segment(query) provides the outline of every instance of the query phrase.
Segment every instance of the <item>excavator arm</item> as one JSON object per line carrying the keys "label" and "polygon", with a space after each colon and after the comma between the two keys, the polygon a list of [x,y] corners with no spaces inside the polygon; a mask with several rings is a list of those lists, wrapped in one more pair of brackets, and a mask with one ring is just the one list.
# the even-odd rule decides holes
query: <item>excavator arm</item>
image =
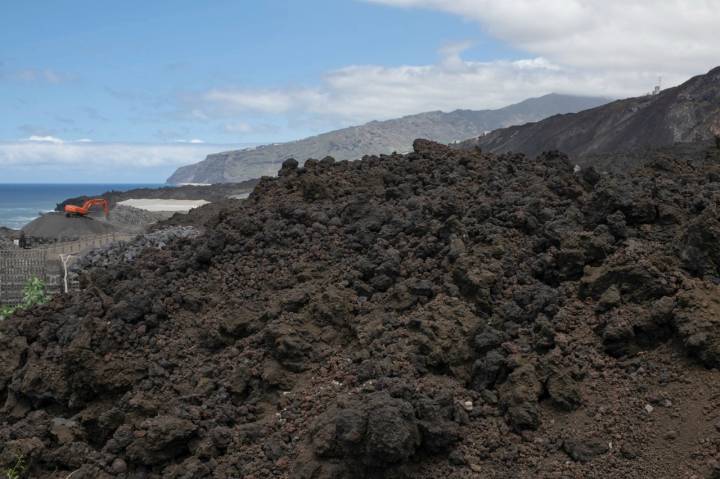
{"label": "excavator arm", "polygon": [[107,219],[109,216],[109,205],[108,201],[102,198],[96,198],[94,199],[90,199],[84,202],[83,206],[69,205],[65,206],[64,210],[67,215],[87,216],[93,206],[102,206],[104,213]]}
{"label": "excavator arm", "polygon": [[102,206],[106,219],[109,215],[109,205],[107,200],[101,198],[99,199],[91,199],[86,201],[83,205],[83,209],[89,212],[93,206]]}

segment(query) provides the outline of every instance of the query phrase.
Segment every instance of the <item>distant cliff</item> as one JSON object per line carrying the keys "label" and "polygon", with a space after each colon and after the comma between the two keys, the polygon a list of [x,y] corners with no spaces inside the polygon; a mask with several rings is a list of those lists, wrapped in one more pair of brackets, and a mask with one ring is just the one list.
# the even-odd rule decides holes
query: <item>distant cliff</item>
{"label": "distant cliff", "polygon": [[350,127],[292,142],[262,146],[257,148],[225,152],[209,155],[204,161],[179,168],[166,182],[173,184],[188,183],[214,183],[237,182],[266,175],[275,175],[284,160],[293,156],[301,162],[309,158],[319,159],[329,155],[338,160],[358,159],[364,155],[409,151],[415,138],[425,138],[444,143],[460,141],[500,128],[540,120],[559,113],[575,112],[605,104],[608,99],[551,94],[542,97],[530,99],[501,109],[480,111],[460,110],[448,113],[440,112],[430,112],[384,121],[374,121],[361,126]]}
{"label": "distant cliff", "polygon": [[560,150],[568,154],[581,164],[589,162],[594,155],[661,147],[679,143],[711,140],[714,132],[720,133],[720,66],[703,75],[696,76],[679,86],[662,91],[656,95],[619,100],[599,107],[573,114],[557,115],[535,123],[496,130],[489,134],[460,143],[460,147],[481,147],[484,151],[499,153],[511,151],[524,153],[533,156],[548,150]]}

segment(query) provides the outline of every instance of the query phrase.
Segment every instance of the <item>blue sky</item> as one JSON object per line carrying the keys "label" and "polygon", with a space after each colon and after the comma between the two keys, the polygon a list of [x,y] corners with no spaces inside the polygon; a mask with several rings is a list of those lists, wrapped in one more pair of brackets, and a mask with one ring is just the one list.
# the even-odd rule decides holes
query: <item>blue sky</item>
{"label": "blue sky", "polygon": [[[0,139],[13,140],[34,135],[91,138],[95,141],[132,141],[151,142],[201,138],[206,142],[225,143],[278,141],[318,130],[315,126],[294,125],[285,131],[282,115],[264,115],[266,127],[257,132],[239,132],[224,128],[226,117],[216,121],[197,121],[192,115],[193,97],[208,89],[241,86],[245,88],[288,88],[312,85],[326,72],[352,64],[394,65],[433,63],[439,47],[447,42],[473,40],[478,45],[467,53],[480,60],[514,56],[511,51],[498,42],[486,37],[475,26],[455,16],[420,10],[410,12],[362,2],[338,0],[284,1],[274,0],[201,2],[185,0],[169,2],[107,2],[87,1],[59,2],[49,11],[47,2],[17,2],[4,10],[0,24],[0,59],[5,76],[0,94]],[[252,122],[253,114],[233,116],[234,122]]]}
{"label": "blue sky", "polygon": [[[553,92],[615,96],[638,94],[651,87],[658,73],[674,84],[713,65],[706,52],[708,40],[694,31],[697,22],[716,21],[717,13],[689,12],[688,30],[670,34],[702,46],[695,58],[684,54],[674,70],[662,65],[660,52],[649,62],[647,52],[657,49],[650,30],[634,49],[594,40],[593,35],[608,35],[607,27],[593,24],[589,17],[617,14],[603,5],[623,2],[597,2],[597,13],[570,8],[578,0],[569,0],[560,8],[552,1],[541,12],[547,24],[569,29],[568,38],[557,40],[557,32],[543,27],[530,0],[509,0],[500,6],[481,0],[353,0],[135,1],[109,2],[60,0],[52,2],[4,2],[0,23],[0,181],[77,181],[80,174],[85,181],[162,181],[178,165],[201,160],[209,152],[255,144],[291,140],[335,128],[435,109],[496,108],[532,96]],[[585,60],[592,54],[619,59],[589,66]],[[662,21],[686,12],[669,9],[655,23],[662,29]]]}

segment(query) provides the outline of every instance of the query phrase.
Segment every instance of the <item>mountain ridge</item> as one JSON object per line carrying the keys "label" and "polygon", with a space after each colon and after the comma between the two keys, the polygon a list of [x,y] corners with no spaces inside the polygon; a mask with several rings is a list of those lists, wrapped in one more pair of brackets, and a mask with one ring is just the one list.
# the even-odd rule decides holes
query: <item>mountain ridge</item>
{"label": "mountain ridge", "polygon": [[714,131],[720,135],[720,66],[703,75],[698,75],[678,86],[666,89],[657,94],[614,101],[607,104],[579,112],[553,116],[537,122],[500,129],[460,143],[460,148],[479,147],[491,153],[518,152],[533,156],[549,150],[561,150],[582,164],[584,160],[594,155],[665,146],[680,143],[711,140]]}
{"label": "mountain ridge", "polygon": [[235,182],[275,174],[284,160],[291,157],[301,160],[331,156],[338,160],[348,160],[357,159],[365,155],[410,151],[414,140],[421,137],[444,143],[458,142],[497,128],[534,121],[562,112],[577,111],[609,102],[606,98],[551,94],[527,100],[496,110],[477,110],[459,109],[451,112],[433,111],[382,121],[372,121],[362,125],[352,126],[289,142],[266,145],[254,148],[221,152],[209,155],[201,162],[181,167],[166,181],[171,184],[190,183],[214,183]]}

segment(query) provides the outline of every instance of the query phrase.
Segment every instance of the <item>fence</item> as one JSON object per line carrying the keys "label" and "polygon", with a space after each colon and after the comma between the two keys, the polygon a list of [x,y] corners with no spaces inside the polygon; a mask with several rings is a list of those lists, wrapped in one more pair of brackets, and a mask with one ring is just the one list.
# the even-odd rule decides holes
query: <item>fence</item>
{"label": "fence", "polygon": [[[22,302],[23,290],[27,282],[34,277],[42,279],[45,283],[48,294],[57,294],[65,289],[65,276],[66,268],[76,259],[91,250],[116,241],[128,241],[134,235],[118,234],[107,234],[80,238],[74,241],[54,243],[31,249],[20,249],[0,250],[0,304],[6,304],[13,305]],[[68,284],[69,290],[77,287],[77,282]],[[72,258],[67,257],[72,254]]]}
{"label": "fence", "polygon": [[0,251],[0,303],[5,304],[16,304],[22,301],[23,288],[29,279],[36,277],[46,280],[48,268],[48,259],[47,251],[39,250],[9,250],[5,251]]}
{"label": "fence", "polygon": [[135,236],[133,235],[112,233],[110,234],[87,236],[68,241],[52,243],[33,248],[33,250],[43,250],[47,251],[49,255],[72,254],[80,254],[112,242],[119,241],[127,241]]}

